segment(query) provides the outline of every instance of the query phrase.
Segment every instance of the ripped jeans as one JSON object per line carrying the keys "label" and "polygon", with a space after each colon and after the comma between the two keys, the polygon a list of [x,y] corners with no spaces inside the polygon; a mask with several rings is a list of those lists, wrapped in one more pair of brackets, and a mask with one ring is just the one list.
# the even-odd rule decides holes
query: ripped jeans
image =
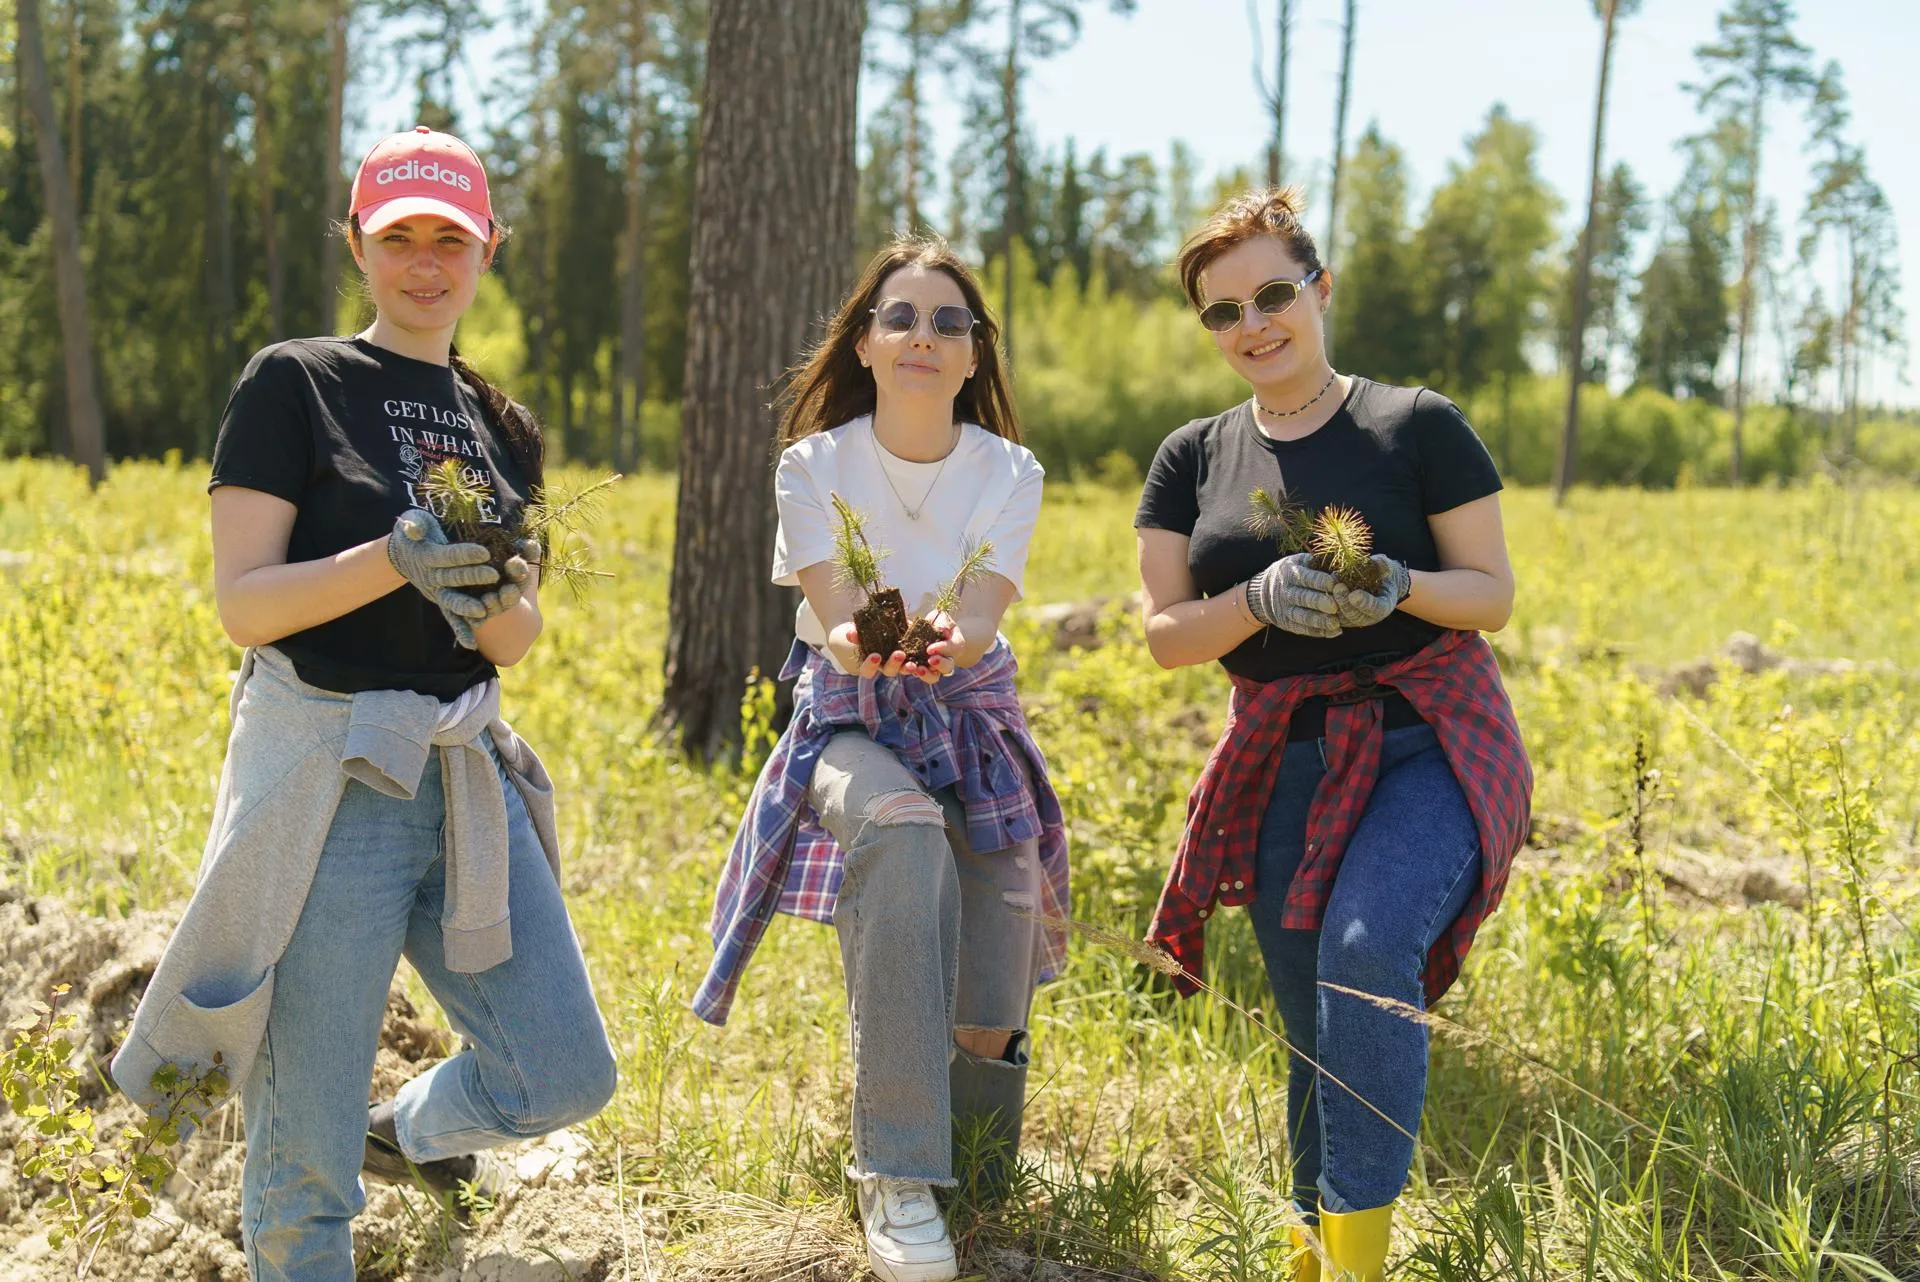
{"label": "ripped jeans", "polygon": [[1008,1158],[1017,1148],[1028,1061],[1027,1016],[1041,961],[1041,926],[1036,920],[1042,877],[1036,840],[991,853],[969,848],[964,811],[950,787],[931,796],[892,752],[856,729],[837,732],[820,756],[807,797],[821,823],[847,854],[834,919],[846,973],[855,1082],[853,1104],[854,1173],[954,1186],[953,1132],[987,1133]]}

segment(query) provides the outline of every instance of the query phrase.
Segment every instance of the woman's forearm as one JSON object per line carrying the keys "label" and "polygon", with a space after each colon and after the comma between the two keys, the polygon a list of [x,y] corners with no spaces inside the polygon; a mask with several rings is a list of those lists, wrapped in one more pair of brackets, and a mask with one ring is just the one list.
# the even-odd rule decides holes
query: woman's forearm
{"label": "woman's forearm", "polygon": [[951,654],[955,667],[962,669],[972,667],[993,647],[999,636],[999,618],[985,613],[962,613],[955,621],[956,628],[964,641],[963,647]]}
{"label": "woman's forearm", "polygon": [[537,570],[532,570],[521,599],[515,606],[475,626],[474,631],[479,653],[497,667],[511,666],[524,658],[543,630],[543,619],[537,599]]}
{"label": "woman's forearm", "polygon": [[1477,569],[1460,568],[1441,571],[1412,571],[1411,592],[1399,608],[1417,617],[1446,628],[1467,630],[1498,631],[1510,620],[1515,589],[1511,581]]}
{"label": "woman's forearm", "polygon": [[237,576],[217,594],[221,623],[235,644],[243,646],[263,645],[344,615],[406,585],[406,580],[393,568],[387,554],[385,536],[323,558],[301,562],[266,565]]}
{"label": "woman's forearm", "polygon": [[1244,598],[1245,584],[1240,584],[1217,596],[1177,602],[1147,616],[1144,626],[1150,654],[1159,665],[1168,669],[1216,661],[1262,629],[1250,613]]}

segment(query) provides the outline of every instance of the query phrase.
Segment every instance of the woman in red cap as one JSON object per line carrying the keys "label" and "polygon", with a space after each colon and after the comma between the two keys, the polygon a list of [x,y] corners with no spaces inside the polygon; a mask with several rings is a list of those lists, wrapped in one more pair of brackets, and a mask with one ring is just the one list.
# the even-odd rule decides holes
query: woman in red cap
{"label": "woman in red cap", "polygon": [[[442,1191],[498,1185],[500,1167],[475,1156],[492,1146],[545,1133],[595,1114],[613,1093],[615,1062],[558,887],[552,785],[534,752],[500,719],[497,668],[521,660],[541,632],[537,543],[496,569],[483,545],[451,542],[419,489],[426,470],[448,459],[492,494],[485,519],[503,522],[542,487],[542,438],[536,421],[460,361],[451,340],[501,240],[479,158],[459,139],[422,128],[378,142],[356,176],[347,235],[377,310],[371,326],[355,336],[288,340],[256,353],[232,392],[216,443],[210,484],[217,604],[226,633],[247,651],[233,695],[233,728],[198,886],[113,1066],[118,1082],[148,1108],[164,1103],[153,1072],[168,1063],[194,1072],[218,1064],[244,1097],[247,1135],[242,1230],[250,1271],[263,1282],[349,1282],[356,1275],[349,1224],[364,1204],[361,1172]],[[403,953],[447,1011],[467,1047],[370,1107],[367,1099],[389,985]]]}

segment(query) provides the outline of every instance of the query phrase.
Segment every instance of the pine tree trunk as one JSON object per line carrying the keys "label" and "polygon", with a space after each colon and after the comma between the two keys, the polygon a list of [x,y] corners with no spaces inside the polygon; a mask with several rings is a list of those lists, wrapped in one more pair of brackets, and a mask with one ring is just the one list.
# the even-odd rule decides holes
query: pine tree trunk
{"label": "pine tree trunk", "polygon": [[[1269,155],[1269,186],[1278,187],[1282,184],[1285,171],[1284,130],[1288,72],[1290,56],[1290,38],[1293,0],[1278,0],[1276,13],[1277,41],[1276,70],[1273,100],[1273,133]],[[1327,252],[1332,253],[1331,244]]]}
{"label": "pine tree trunk", "polygon": [[[1341,70],[1338,88],[1329,198],[1327,235],[1322,251],[1323,258],[1330,261],[1338,255],[1338,212],[1344,152],[1344,135],[1350,91],[1356,20],[1356,0],[1346,0],[1343,30]],[[1326,321],[1326,355],[1330,363],[1334,355],[1332,310],[1336,304],[1329,306]]]}
{"label": "pine tree trunk", "polygon": [[1562,504],[1577,470],[1579,394],[1584,377],[1585,335],[1591,267],[1595,250],[1594,233],[1599,211],[1605,123],[1618,0],[1607,0],[1603,21],[1603,45],[1592,137],[1589,195],[1586,221],[1580,238],[1574,280],[1568,362],[1568,399],[1555,473],[1555,504]]}
{"label": "pine tree trunk", "polygon": [[81,257],[77,203],[60,140],[45,59],[39,0],[18,0],[16,46],[22,87],[33,124],[52,237],[58,317],[61,329],[66,399],[66,438],[72,459],[86,467],[91,483],[97,485],[105,475],[104,430],[88,313],[84,265]]}
{"label": "pine tree trunk", "polygon": [[207,69],[206,103],[208,167],[207,205],[205,217],[206,285],[208,296],[208,344],[213,357],[209,364],[206,411],[202,419],[200,455],[210,454],[221,408],[233,377],[238,374],[234,349],[235,265],[232,244],[232,200],[227,137],[229,124],[220,90],[213,84],[211,67]]}
{"label": "pine tree trunk", "polygon": [[920,83],[919,75],[922,61],[924,40],[916,25],[910,33],[908,67],[902,82],[902,96],[906,107],[903,199],[906,230],[917,235],[921,222],[919,181],[922,162]]}
{"label": "pine tree trunk", "polygon": [[[346,218],[348,199],[342,172],[342,140],[344,93],[348,69],[348,38],[353,0],[334,0],[327,21],[329,53],[328,110],[324,158],[324,208],[327,221]],[[322,242],[319,285],[322,313],[319,332],[330,333],[336,328],[340,297],[339,282],[342,260],[342,239],[329,231]]]}
{"label": "pine tree trunk", "polygon": [[1002,224],[1004,259],[1003,297],[1000,334],[1002,351],[1010,375],[1013,370],[1015,286],[1015,243],[1022,230],[1017,224],[1021,200],[1018,150],[1019,88],[1019,65],[1021,0],[1008,0],[1008,41],[1002,88],[1005,133]]}
{"label": "pine tree trunk", "polygon": [[614,467],[631,472],[638,454],[637,444],[645,397],[645,280],[646,276],[642,158],[645,124],[641,101],[645,4],[635,0],[629,5],[627,73],[629,77],[627,111],[626,204],[623,249],[625,270],[622,283],[618,369],[614,379]]}
{"label": "pine tree trunk", "polygon": [[[556,184],[550,174],[535,170],[535,181],[540,189],[529,202],[539,207],[531,212],[529,231],[518,247],[519,262],[524,263],[527,276],[526,299],[522,303],[529,381],[533,398],[529,405],[543,421],[553,422],[555,413],[552,392],[550,349],[552,306],[552,276],[548,229],[554,225],[551,192]],[[530,148],[536,167],[544,164],[548,146],[548,107],[538,100],[531,105]],[[544,62],[544,28],[536,28],[531,60],[537,75]]]}
{"label": "pine tree trunk", "polygon": [[284,271],[278,245],[275,189],[276,173],[264,51],[259,40],[252,5],[242,4],[241,9],[249,69],[248,92],[254,103],[253,129],[256,167],[257,195],[267,282],[269,341],[277,341],[284,336]]}
{"label": "pine tree trunk", "polygon": [[1731,445],[1731,485],[1741,485],[1743,477],[1743,432],[1746,397],[1746,365],[1753,312],[1753,276],[1758,254],[1758,234],[1763,98],[1767,82],[1764,67],[1755,75],[1749,137],[1752,156],[1749,174],[1742,248],[1742,262],[1738,291],[1738,323]]}
{"label": "pine tree trunk", "polygon": [[86,95],[83,42],[84,0],[68,0],[68,73],[66,87],[69,120],[67,139],[69,169],[71,186],[77,207],[83,202],[84,114]]}
{"label": "pine tree trunk", "polygon": [[767,582],[774,521],[771,465],[777,424],[769,405],[775,383],[812,338],[815,322],[841,297],[853,243],[856,184],[855,111],[864,7],[860,0],[715,0],[711,14],[706,87],[695,183],[685,399],[662,720],[691,754],[706,760],[738,742],[742,683],[754,667],[767,676],[776,672],[791,640],[793,598]]}

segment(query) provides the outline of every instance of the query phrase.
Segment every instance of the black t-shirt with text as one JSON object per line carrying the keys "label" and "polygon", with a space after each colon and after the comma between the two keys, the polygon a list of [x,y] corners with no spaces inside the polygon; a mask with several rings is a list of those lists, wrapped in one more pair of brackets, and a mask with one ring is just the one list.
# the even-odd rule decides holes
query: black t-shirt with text
{"label": "black t-shirt with text", "polygon": [[[518,509],[528,496],[525,478],[505,440],[488,425],[480,399],[450,367],[411,359],[357,338],[317,338],[282,341],[255,354],[231,393],[216,441],[209,490],[228,484],[274,494],[298,507],[285,560],[292,563],[323,558],[389,534],[399,514],[424,505],[416,487],[433,464],[453,458],[491,486],[496,499],[486,518],[495,520]],[[375,689],[407,689],[448,701],[496,674],[492,663],[458,644],[438,608],[408,583],[347,614],[275,641],[307,684],[346,694]]]}
{"label": "black t-shirt with text", "polygon": [[[1458,409],[1445,397],[1428,389],[1388,386],[1355,376],[1347,400],[1329,421],[1303,438],[1281,442],[1259,432],[1250,400],[1217,416],[1187,423],[1162,441],[1146,480],[1134,525],[1188,535],[1191,578],[1202,593],[1214,596],[1253,576],[1276,559],[1275,543],[1252,530],[1250,492],[1261,487],[1314,510],[1337,503],[1358,510],[1372,529],[1375,550],[1425,572],[1441,568],[1427,518],[1502,489],[1492,457]],[[1398,609],[1373,626],[1345,630],[1335,638],[1313,638],[1270,627],[1256,634],[1220,659],[1228,672],[1258,681],[1298,675],[1366,656],[1411,654],[1432,641],[1444,629]]]}

